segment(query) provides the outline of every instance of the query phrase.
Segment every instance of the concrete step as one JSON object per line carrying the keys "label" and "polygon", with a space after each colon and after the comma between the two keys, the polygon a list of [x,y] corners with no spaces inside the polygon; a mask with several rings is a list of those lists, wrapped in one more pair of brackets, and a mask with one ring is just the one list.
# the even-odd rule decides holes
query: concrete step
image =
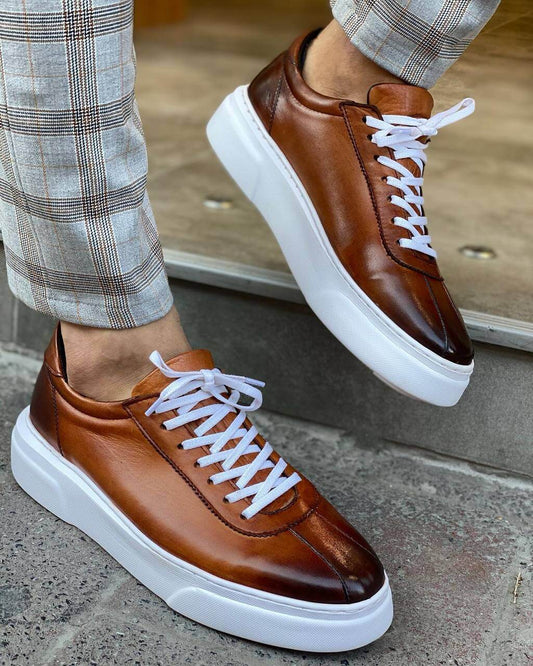
{"label": "concrete step", "polygon": [[[395,620],[391,630],[377,643],[356,652],[331,655],[311,655],[265,647],[217,633],[176,614],[120,568],[114,560],[80,532],[49,514],[21,491],[9,472],[9,437],[18,412],[27,404],[39,363],[0,350],[0,511],[3,519],[0,535],[0,663],[33,666],[71,664],[176,664],[252,666],[330,666],[363,664],[367,666],[448,665],[463,666],[525,666],[530,663],[531,631],[531,518],[528,514],[533,483],[516,476],[481,472],[470,464],[428,454],[421,438],[416,449],[384,442],[370,445],[357,429],[350,433],[263,411],[255,420],[264,434],[298,468],[316,482],[317,486],[372,542],[388,570],[395,599]],[[273,363],[287,362],[288,351],[284,357],[256,349]],[[220,348],[224,360],[238,360],[238,353],[227,354]],[[276,382],[297,383],[283,372]],[[321,393],[324,387],[315,382],[308,391]],[[206,328],[218,321],[204,321]],[[523,583],[516,587],[519,573]]]}
{"label": "concrete step", "polygon": [[[396,393],[379,381],[330,334],[302,301],[301,294],[287,276],[181,253],[168,253],[166,257],[172,287],[185,327],[194,346],[211,348],[218,365],[232,372],[266,380],[265,406],[273,411],[352,431],[367,441],[391,441],[462,459],[492,468],[533,476],[533,327],[528,323],[500,320],[474,313],[464,313],[472,336],[476,341],[476,367],[471,384],[460,403],[452,408],[439,408],[417,402]],[[4,275],[0,274],[0,339],[41,353],[49,338],[54,323],[14,301],[9,293]]]}

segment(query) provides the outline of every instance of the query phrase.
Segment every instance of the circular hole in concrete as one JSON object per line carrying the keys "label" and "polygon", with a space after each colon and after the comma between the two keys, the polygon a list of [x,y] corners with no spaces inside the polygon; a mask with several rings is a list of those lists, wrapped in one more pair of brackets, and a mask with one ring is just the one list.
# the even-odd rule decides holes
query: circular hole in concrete
{"label": "circular hole in concrete", "polygon": [[211,209],[220,210],[224,210],[229,209],[234,207],[234,201],[226,197],[213,196],[209,195],[205,197],[203,202],[204,206]]}
{"label": "circular hole in concrete", "polygon": [[491,248],[484,246],[467,245],[459,248],[459,252],[468,258],[484,260],[493,259],[497,256],[495,252]]}

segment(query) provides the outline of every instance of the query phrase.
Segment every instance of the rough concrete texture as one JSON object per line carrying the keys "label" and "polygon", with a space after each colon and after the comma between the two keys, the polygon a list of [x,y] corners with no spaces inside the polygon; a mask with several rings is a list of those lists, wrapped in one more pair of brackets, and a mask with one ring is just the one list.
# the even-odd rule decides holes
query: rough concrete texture
{"label": "rough concrete texture", "polygon": [[[351,653],[324,655],[304,654],[258,645],[210,630],[174,613],[158,598],[140,585],[91,540],[45,511],[19,489],[9,471],[9,434],[19,411],[27,404],[37,363],[6,351],[0,354],[0,513],[2,517],[0,544],[0,665],[163,665],[178,664],[244,666],[292,664],[314,666],[364,664],[370,666],[436,665],[525,666],[533,661],[531,567],[531,483],[499,473],[485,475],[454,459],[422,456],[403,446],[361,444],[354,435],[265,412],[255,420],[276,446],[315,483],[372,541],[387,567],[395,598],[396,620],[387,635],[373,645]],[[513,604],[513,590],[519,570],[524,578]]]}

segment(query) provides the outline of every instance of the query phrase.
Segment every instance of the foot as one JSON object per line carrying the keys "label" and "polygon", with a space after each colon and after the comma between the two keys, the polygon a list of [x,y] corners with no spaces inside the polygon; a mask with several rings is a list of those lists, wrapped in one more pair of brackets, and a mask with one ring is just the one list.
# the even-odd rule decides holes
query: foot
{"label": "foot", "polygon": [[[58,332],[47,349],[30,408],[20,415],[12,438],[12,470],[23,489],[53,513],[87,533],[145,585],[183,615],[222,631],[280,647],[323,652],[353,649],[373,641],[386,631],[392,619],[392,604],[387,579],[375,552],[353,527],[300,475],[267,444],[246,417],[261,404],[260,382],[219,372],[207,351],[191,351],[164,362],[157,352],[150,356],[156,368],[135,386],[129,399],[103,403],[79,395],[67,383]],[[240,405],[241,393],[249,398]]]}
{"label": "foot", "polygon": [[68,365],[65,369],[70,387],[80,394],[98,401],[108,401],[121,400],[130,397],[132,388],[150,371],[151,365],[148,357],[156,339],[160,351],[165,357],[169,358],[190,350],[190,345],[182,328],[177,311],[174,306],[165,317],[140,327],[124,330],[113,330],[88,327],[65,322],[61,322],[61,335],[65,350],[65,358],[68,358]]}
{"label": "foot", "polygon": [[437,405],[455,405],[466,388],[473,369],[473,350],[464,323],[448,292],[439,271],[423,211],[422,178],[426,157],[427,137],[436,134],[438,128],[472,112],[473,100],[466,100],[452,109],[428,120],[434,102],[428,90],[400,83],[380,83],[369,88],[365,103],[321,95],[308,86],[302,75],[307,48],[314,38],[313,34],[298,40],[255,78],[248,88],[242,87],[229,96],[210,122],[207,134],[220,159],[246,194],[255,203],[276,235],[291,269],[310,306],[337,338],[389,385],[406,394]]}
{"label": "foot", "polygon": [[[324,96],[336,98],[347,99],[364,104],[367,100],[367,90],[377,82],[384,83],[403,83],[403,81],[366,57],[351,43],[342,27],[337,21],[333,20],[308,44],[302,68],[302,76],[310,88]],[[335,57],[330,56],[335,53]]]}

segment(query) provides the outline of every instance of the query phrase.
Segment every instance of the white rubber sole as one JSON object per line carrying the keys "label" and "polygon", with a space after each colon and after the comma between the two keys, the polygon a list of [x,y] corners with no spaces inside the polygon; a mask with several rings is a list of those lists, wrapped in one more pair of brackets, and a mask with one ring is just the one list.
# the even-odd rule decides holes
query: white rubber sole
{"label": "white rubber sole", "polygon": [[11,462],[14,477],[23,490],[39,503],[61,519],[77,527],[94,540],[145,586],[160,597],[174,610],[196,621],[220,631],[265,644],[306,651],[327,652],[351,650],[365,645],[379,638],[390,626],[393,614],[391,593],[388,582],[372,598],[358,603],[342,605],[312,603],[267,593],[221,579],[185,562],[163,550],[135,527],[109,500],[90,479],[56,452],[38,433],[31,423],[27,407],[19,416],[12,435]]}
{"label": "white rubber sole", "polygon": [[440,406],[451,406],[457,403],[467,386],[473,370],[473,363],[467,366],[456,364],[438,356],[409,336],[382,312],[351,278],[338,259],[325,233],[309,196],[289,162],[267,132],[252,106],[245,86],[241,86],[226,98],[207,125],[207,136],[217,156],[244,193],[260,211],[277,239],[292,272],[310,307],[333,334],[380,378],[391,387],[409,396]]}

